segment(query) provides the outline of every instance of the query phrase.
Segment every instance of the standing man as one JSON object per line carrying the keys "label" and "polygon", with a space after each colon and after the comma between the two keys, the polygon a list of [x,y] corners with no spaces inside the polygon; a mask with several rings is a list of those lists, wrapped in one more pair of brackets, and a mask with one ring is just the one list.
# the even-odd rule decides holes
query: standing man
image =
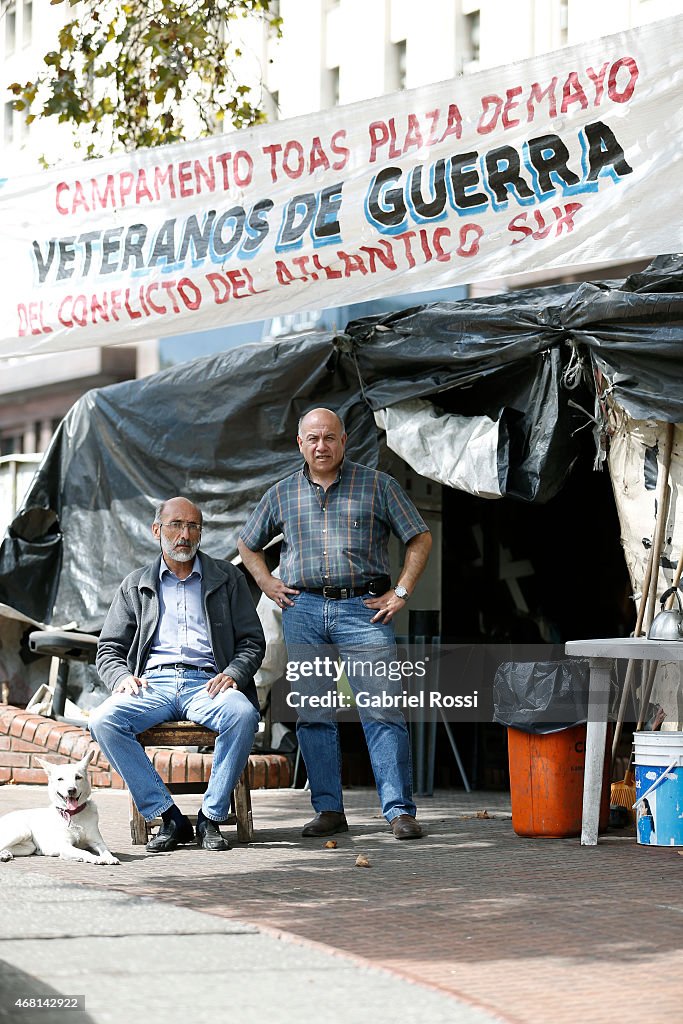
{"label": "standing man", "polygon": [[[415,507],[392,477],[344,459],[347,436],[340,418],[329,409],[319,408],[309,412],[300,420],[297,441],[305,462],[301,469],[268,490],[240,533],[238,547],[244,563],[264,593],[283,609],[283,629],[289,657],[331,646],[343,661],[353,691],[368,687],[368,678],[355,676],[352,663],[386,662],[396,656],[392,618],[405,604],[424,569],[431,547],[431,534]],[[413,800],[409,735],[401,713],[365,713],[361,717],[382,808],[396,839],[419,838],[422,834]],[[305,708],[299,711],[297,734],[307,770],[315,816],[303,829],[303,836],[321,837],[349,830],[343,808],[338,727],[333,717]],[[391,531],[405,544],[405,560],[395,588],[391,586],[388,546]],[[269,573],[263,548],[278,532],[283,534],[279,579]]]}
{"label": "standing man", "polygon": [[136,737],[148,728],[166,721],[187,719],[217,732],[211,775],[197,819],[197,844],[205,850],[218,851],[230,849],[217,826],[229,816],[231,795],[248,759],[259,719],[259,705],[253,678],[265,654],[265,638],[244,576],[233,564],[198,553],[202,528],[202,514],[198,507],[184,497],[174,497],[158,505],[151,531],[160,544],[161,554],[153,563],[130,573],[121,584],[110,607],[99,640],[96,662],[98,673],[113,694],[91,713],[90,730],[107,757],[126,782],[141,814],[149,821],[160,815],[163,827],[147,845],[148,852],[164,852],[195,839],[191,822],[180,811]]}

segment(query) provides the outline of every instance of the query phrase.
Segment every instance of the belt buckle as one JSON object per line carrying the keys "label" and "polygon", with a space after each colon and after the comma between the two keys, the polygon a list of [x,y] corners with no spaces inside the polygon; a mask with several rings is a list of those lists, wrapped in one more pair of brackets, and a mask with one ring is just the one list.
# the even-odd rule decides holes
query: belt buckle
{"label": "belt buckle", "polygon": [[324,586],[322,589],[323,596],[327,599],[337,600],[345,596],[345,589],[335,586]]}

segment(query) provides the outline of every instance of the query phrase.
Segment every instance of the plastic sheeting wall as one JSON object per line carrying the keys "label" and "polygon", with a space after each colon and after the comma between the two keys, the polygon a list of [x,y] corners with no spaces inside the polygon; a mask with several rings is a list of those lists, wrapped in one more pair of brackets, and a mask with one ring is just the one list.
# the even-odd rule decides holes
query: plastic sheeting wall
{"label": "plastic sheeting wall", "polygon": [[508,461],[507,433],[500,422],[486,417],[464,417],[442,412],[426,401],[410,400],[375,412],[375,422],[385,432],[387,446],[422,476],[468,493],[487,498],[502,498],[500,478],[504,478]]}

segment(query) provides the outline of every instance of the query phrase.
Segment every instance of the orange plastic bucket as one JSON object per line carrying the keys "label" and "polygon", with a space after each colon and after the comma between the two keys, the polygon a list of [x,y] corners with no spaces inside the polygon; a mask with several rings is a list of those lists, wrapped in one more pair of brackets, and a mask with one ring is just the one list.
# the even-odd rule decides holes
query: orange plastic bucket
{"label": "orange plastic bucket", "polygon": [[[512,817],[512,826],[517,835],[530,837],[572,837],[581,835],[586,731],[586,724],[543,735],[529,733],[508,726],[508,748]],[[599,823],[599,831],[605,831],[609,820],[610,768],[611,744],[608,737],[606,749]]]}

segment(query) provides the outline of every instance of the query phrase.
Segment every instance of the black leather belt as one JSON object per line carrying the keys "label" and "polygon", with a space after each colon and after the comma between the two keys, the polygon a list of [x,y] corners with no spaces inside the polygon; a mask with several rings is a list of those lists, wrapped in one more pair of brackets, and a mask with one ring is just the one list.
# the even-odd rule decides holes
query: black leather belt
{"label": "black leather belt", "polygon": [[337,600],[345,599],[362,596],[369,593],[368,584],[360,587],[350,587],[328,586],[320,588],[303,588],[306,592],[323,596],[328,599]]}
{"label": "black leather belt", "polygon": [[149,671],[154,672],[154,671],[170,669],[175,670],[191,670],[209,673],[216,674],[216,670],[213,668],[184,663],[167,663],[169,664],[155,665]]}

